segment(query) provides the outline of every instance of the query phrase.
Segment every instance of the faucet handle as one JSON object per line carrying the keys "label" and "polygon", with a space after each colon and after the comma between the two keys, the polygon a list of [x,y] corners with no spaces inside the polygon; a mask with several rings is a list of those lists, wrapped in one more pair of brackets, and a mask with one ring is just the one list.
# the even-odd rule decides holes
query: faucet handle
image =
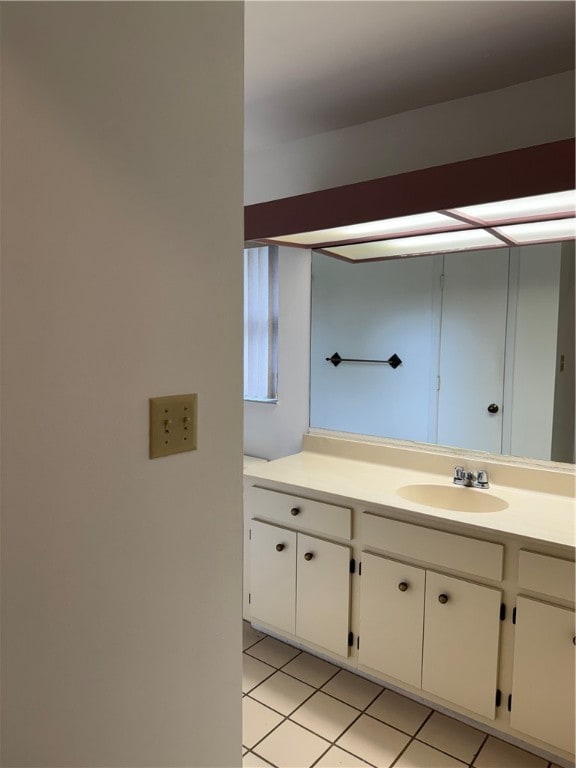
{"label": "faucet handle", "polygon": [[477,474],[476,482],[477,486],[484,488],[488,487],[488,474],[486,470],[479,470]]}
{"label": "faucet handle", "polygon": [[453,482],[459,484],[463,483],[465,475],[465,472],[464,467],[460,466],[456,466],[454,469],[454,475]]}

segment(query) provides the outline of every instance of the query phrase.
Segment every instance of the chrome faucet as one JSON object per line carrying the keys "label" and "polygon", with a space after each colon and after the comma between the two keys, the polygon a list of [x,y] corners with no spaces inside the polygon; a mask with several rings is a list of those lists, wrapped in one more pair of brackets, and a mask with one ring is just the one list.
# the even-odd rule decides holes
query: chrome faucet
{"label": "chrome faucet", "polygon": [[488,478],[488,474],[486,470],[478,470],[478,472],[468,471],[461,466],[456,466],[454,469],[453,483],[459,485],[466,487],[485,488],[489,488]]}

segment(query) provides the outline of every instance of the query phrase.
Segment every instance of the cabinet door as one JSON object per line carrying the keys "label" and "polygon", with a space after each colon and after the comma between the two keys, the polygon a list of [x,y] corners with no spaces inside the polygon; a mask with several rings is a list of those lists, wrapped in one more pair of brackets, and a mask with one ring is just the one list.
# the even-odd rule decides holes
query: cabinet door
{"label": "cabinet door", "polygon": [[259,620],[292,634],[295,632],[296,556],[297,533],[257,521],[251,521],[251,586],[250,591],[251,599],[250,606],[252,619]]}
{"label": "cabinet door", "polygon": [[422,647],[425,582],[425,570],[367,553],[362,553],[361,599],[360,603],[359,662],[416,687],[421,686]]}
{"label": "cabinet door", "polygon": [[501,594],[498,590],[428,571],[426,575],[426,586],[422,688],[483,716],[494,719],[497,676]]}
{"label": "cabinet door", "polygon": [[574,611],[522,597],[517,599],[512,694],[512,706],[510,723],[513,728],[572,753],[575,748],[574,724],[575,720],[574,683],[575,678]]}
{"label": "cabinet door", "polygon": [[302,534],[298,534],[296,620],[296,634],[302,638],[342,656],[348,656],[349,609],[350,595],[350,547],[328,542]]}

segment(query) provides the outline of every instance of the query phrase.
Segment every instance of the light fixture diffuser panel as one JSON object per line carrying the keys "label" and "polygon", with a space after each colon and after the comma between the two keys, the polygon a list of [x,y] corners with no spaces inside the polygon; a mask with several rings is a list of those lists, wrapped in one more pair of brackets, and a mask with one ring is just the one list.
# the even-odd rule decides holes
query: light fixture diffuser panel
{"label": "light fixture diffuser panel", "polygon": [[505,247],[505,243],[489,232],[480,229],[461,231],[385,240],[381,241],[339,246],[332,246],[328,249],[329,253],[354,261],[358,261],[449,252],[462,250],[501,247]]}
{"label": "light fixture diffuser panel", "polygon": [[276,241],[304,245],[314,245],[377,237],[388,237],[423,232],[429,232],[461,229],[471,226],[454,219],[439,212],[431,212],[421,214],[374,221],[352,225],[282,236],[272,238]]}
{"label": "light fixture diffuser panel", "polygon": [[493,224],[497,222],[507,222],[527,220],[541,220],[553,217],[574,215],[576,208],[576,193],[573,189],[567,191],[476,205],[453,209],[453,213],[487,224]]}
{"label": "light fixture diffuser panel", "polygon": [[572,239],[576,238],[576,218],[569,218],[567,219],[559,219],[548,221],[543,221],[517,224],[506,226],[498,226],[494,231],[501,234],[519,244],[527,244],[532,242],[555,241]]}

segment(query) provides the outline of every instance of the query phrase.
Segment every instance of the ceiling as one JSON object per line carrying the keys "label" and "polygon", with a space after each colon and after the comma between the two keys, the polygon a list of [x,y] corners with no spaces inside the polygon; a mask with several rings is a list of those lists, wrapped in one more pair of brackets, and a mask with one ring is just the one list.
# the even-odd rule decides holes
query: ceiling
{"label": "ceiling", "polygon": [[574,69],[575,5],[571,0],[336,0],[247,0],[245,7],[245,140],[247,150],[353,125],[437,103],[492,90]]}

